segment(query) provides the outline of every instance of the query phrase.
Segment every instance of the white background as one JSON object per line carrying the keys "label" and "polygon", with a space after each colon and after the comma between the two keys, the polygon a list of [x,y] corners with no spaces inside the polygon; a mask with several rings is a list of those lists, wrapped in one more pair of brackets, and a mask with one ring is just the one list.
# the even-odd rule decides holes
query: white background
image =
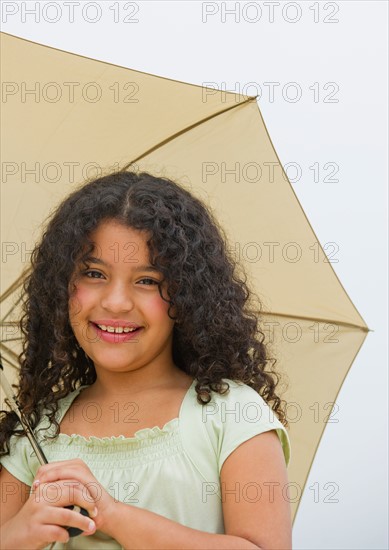
{"label": "white background", "polygon": [[[292,185],[321,243],[336,242],[339,248],[334,268],[349,295],[370,328],[370,332],[346,379],[337,400],[339,423],[327,426],[314,462],[294,527],[293,537],[295,549],[388,549],[387,526],[387,352],[386,348],[387,212],[387,29],[388,7],[387,1],[275,2],[273,22],[266,2],[137,2],[137,11],[132,12],[131,2],[100,1],[101,19],[95,22],[97,11],[92,2],[74,2],[74,22],[70,21],[70,9],[62,2],[2,2],[2,30],[40,43],[146,72],[201,85],[206,83],[251,95],[260,94],[259,105],[269,132],[282,163],[297,162],[301,168],[301,178]],[[325,492],[321,490],[328,481],[339,484],[338,503],[324,502]],[[339,165],[338,182],[323,181],[330,173],[323,168],[328,161]],[[320,167],[319,181],[315,182],[310,168],[317,161]],[[266,82],[279,83],[272,102]],[[319,488],[319,502],[314,502],[314,491],[307,489],[316,483]],[[302,91],[300,101],[292,102],[296,88]],[[316,102],[310,87],[315,85],[320,92]],[[334,89],[336,102],[328,102],[328,96]],[[289,176],[293,182],[296,173],[290,171]],[[35,7],[36,15],[25,12]]]}

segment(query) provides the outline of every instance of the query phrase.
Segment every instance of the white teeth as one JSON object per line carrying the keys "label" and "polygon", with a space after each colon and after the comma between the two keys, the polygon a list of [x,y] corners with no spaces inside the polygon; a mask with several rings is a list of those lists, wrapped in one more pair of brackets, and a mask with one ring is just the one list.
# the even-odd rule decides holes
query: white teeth
{"label": "white teeth", "polygon": [[119,334],[124,332],[125,333],[132,332],[136,330],[136,328],[134,327],[116,327],[101,325],[97,325],[101,330],[106,331],[110,333],[117,333]]}

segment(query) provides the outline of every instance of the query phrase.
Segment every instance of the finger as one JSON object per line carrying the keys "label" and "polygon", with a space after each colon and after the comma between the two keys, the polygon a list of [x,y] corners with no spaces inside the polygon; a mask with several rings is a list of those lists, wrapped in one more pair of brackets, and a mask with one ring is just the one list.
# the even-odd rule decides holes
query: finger
{"label": "finger", "polygon": [[73,468],[77,471],[81,470],[91,475],[92,474],[88,466],[80,459],[70,459],[72,460],[58,461],[54,461],[47,464],[41,465],[39,467],[36,474],[35,479],[36,480],[42,481],[42,476],[54,471],[60,472],[63,468]]}
{"label": "finger", "polygon": [[91,518],[94,517],[97,511],[96,506],[97,499],[96,496],[92,495],[88,488],[80,482],[71,479],[69,480],[62,480],[58,482],[46,483],[41,483],[30,496],[30,498],[39,504],[45,504],[50,506],[61,507],[72,505],[76,505],[87,510]]}
{"label": "finger", "polygon": [[[55,488],[57,484],[63,485],[64,487],[69,486],[69,493],[72,489],[72,486],[79,487],[82,491],[85,498],[91,503],[92,501],[95,505],[101,498],[104,490],[102,486],[93,475],[87,477],[80,472],[65,471],[64,470],[60,476],[55,473],[47,474],[39,485],[41,487],[51,484]],[[33,490],[37,489],[37,485],[34,485]]]}
{"label": "finger", "polygon": [[74,463],[61,462],[63,463],[52,464],[50,468],[46,468],[46,466],[39,468],[35,479],[33,485],[34,486],[39,483],[55,482],[64,479],[73,479],[80,482],[89,483],[95,482],[97,481],[87,466],[78,464],[73,462]]}
{"label": "finger", "polygon": [[94,521],[87,517],[80,514],[79,512],[60,507],[50,507],[45,511],[44,524],[53,525],[61,527],[73,527],[79,529],[89,535],[94,533],[96,530],[96,525]]}

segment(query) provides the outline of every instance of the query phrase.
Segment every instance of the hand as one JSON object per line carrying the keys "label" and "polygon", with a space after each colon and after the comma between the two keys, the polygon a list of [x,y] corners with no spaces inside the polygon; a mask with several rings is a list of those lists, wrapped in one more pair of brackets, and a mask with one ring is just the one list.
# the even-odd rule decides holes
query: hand
{"label": "hand", "polygon": [[[93,534],[96,530],[96,524],[90,519],[96,514],[96,505],[93,496],[85,486],[70,479],[63,479],[55,483],[47,483],[35,482],[31,494],[18,513],[2,526],[1,548],[12,549],[36,550],[44,548],[53,542],[61,542],[66,543],[69,539],[69,534],[65,527],[74,527],[84,531],[84,536]],[[64,508],[71,505],[75,505],[86,509],[91,517],[86,517],[77,512]]]}
{"label": "hand", "polygon": [[88,492],[84,496],[91,495],[92,501],[89,501],[89,507],[82,506],[89,511],[91,507],[96,509],[92,516],[96,527],[95,528],[109,535],[108,529],[109,517],[115,505],[115,501],[113,498],[96,479],[86,464],[80,459],[74,459],[70,460],[53,462],[42,466],[38,469],[35,480],[39,480],[40,484],[44,484],[60,482],[64,480],[70,480]]}

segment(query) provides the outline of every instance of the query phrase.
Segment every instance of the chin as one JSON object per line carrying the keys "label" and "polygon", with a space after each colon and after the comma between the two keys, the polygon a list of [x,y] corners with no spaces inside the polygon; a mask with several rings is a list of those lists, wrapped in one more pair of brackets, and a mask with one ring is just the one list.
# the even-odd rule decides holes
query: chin
{"label": "chin", "polygon": [[135,370],[135,367],[134,367],[126,361],[121,361],[116,359],[116,361],[112,360],[102,361],[102,360],[95,362],[95,366],[97,366],[96,371],[101,370],[113,372],[124,372],[128,371]]}

